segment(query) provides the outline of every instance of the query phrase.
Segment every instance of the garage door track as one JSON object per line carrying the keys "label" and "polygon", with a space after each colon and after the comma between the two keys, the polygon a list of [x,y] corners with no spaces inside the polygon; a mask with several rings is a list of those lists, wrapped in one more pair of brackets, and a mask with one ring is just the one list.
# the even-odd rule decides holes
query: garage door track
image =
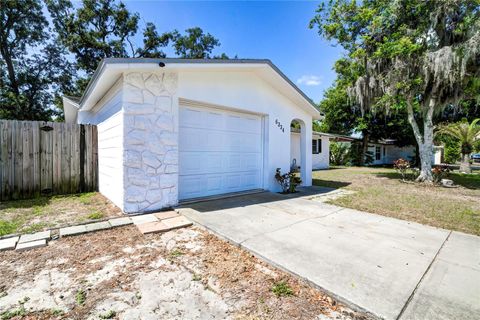
{"label": "garage door track", "polygon": [[265,259],[272,264],[306,279],[349,305],[370,313],[378,318],[395,319],[477,319],[480,312],[480,237],[473,236],[326,204],[312,199],[312,194],[326,192],[326,189],[303,189],[297,198],[266,192],[184,205],[179,210],[188,218]]}

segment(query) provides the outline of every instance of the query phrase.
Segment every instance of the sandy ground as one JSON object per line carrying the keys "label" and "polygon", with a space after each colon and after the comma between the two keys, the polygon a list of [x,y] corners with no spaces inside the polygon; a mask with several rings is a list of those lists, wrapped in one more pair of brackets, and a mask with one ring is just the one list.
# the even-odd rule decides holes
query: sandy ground
{"label": "sandy ground", "polygon": [[[0,253],[0,313],[4,319],[190,319],[368,319],[364,314],[356,313],[298,279],[270,266],[244,251],[199,228],[194,227],[158,234],[143,236],[132,226],[51,241],[48,247],[21,253],[11,251]],[[294,294],[280,297],[272,292],[272,287],[283,281],[292,289]]]}

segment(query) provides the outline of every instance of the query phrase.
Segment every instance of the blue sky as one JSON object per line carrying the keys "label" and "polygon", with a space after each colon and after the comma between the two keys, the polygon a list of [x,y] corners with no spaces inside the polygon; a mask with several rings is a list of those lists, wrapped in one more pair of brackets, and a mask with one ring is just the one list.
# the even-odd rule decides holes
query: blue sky
{"label": "blue sky", "polygon": [[308,28],[309,21],[314,15],[320,1],[137,1],[125,1],[128,8],[139,13],[144,22],[154,22],[160,32],[176,29],[183,32],[186,28],[197,26],[210,33],[220,40],[221,45],[216,54],[224,52],[231,58],[238,54],[238,58],[266,58],[271,60],[316,103],[322,98],[324,90],[329,87],[335,78],[335,74],[332,70],[333,63],[341,56],[341,49],[322,39],[316,31]]}

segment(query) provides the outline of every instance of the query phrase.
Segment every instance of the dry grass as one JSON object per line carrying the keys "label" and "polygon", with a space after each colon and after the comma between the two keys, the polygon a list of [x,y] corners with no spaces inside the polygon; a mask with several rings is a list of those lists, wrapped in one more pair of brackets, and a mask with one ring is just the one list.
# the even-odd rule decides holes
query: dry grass
{"label": "dry grass", "polygon": [[[22,307],[24,315],[21,319],[98,319],[101,315],[115,314],[112,318],[135,319],[145,318],[154,319],[316,319],[322,314],[322,319],[363,320],[370,319],[365,315],[352,311],[322,292],[311,287],[304,281],[272,267],[249,253],[199,228],[192,227],[160,234],[143,235],[133,226],[104,231],[51,241],[48,247],[20,253],[14,251],[0,252],[0,311],[14,313]],[[280,282],[284,288],[282,292],[289,291],[288,295],[277,295],[273,289]],[[26,303],[16,302],[24,298]]]}
{"label": "dry grass", "polygon": [[399,175],[392,169],[382,168],[346,167],[340,167],[329,170],[313,172],[313,183],[317,185],[352,190],[354,194],[332,200],[330,203],[345,207],[361,210],[401,219],[414,221],[424,224],[473,234],[480,235],[480,173],[469,175],[453,173],[448,177],[456,182],[458,188],[447,188],[402,182]]}
{"label": "dry grass", "polygon": [[0,236],[13,233],[28,233],[67,224],[72,224],[89,220],[96,220],[109,217],[121,215],[121,210],[99,193],[89,193],[48,197],[41,197],[33,199],[24,200],[10,201],[0,203]]}

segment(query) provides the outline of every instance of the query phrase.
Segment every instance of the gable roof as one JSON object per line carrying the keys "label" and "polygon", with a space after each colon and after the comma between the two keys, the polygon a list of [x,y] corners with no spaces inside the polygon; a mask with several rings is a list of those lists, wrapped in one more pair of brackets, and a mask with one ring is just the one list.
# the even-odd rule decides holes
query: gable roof
{"label": "gable roof", "polygon": [[130,69],[144,69],[154,67],[158,68],[160,63],[164,63],[167,69],[172,68],[176,69],[189,68],[242,69],[250,69],[257,72],[265,78],[276,78],[275,82],[281,86],[281,90],[294,98],[296,102],[300,104],[312,114],[315,119],[320,118],[320,114],[314,102],[302,91],[268,59],[189,59],[167,58],[106,58],[101,61],[82,96],[77,103],[80,109],[88,110],[98,101],[106,90],[111,87],[121,73]]}

